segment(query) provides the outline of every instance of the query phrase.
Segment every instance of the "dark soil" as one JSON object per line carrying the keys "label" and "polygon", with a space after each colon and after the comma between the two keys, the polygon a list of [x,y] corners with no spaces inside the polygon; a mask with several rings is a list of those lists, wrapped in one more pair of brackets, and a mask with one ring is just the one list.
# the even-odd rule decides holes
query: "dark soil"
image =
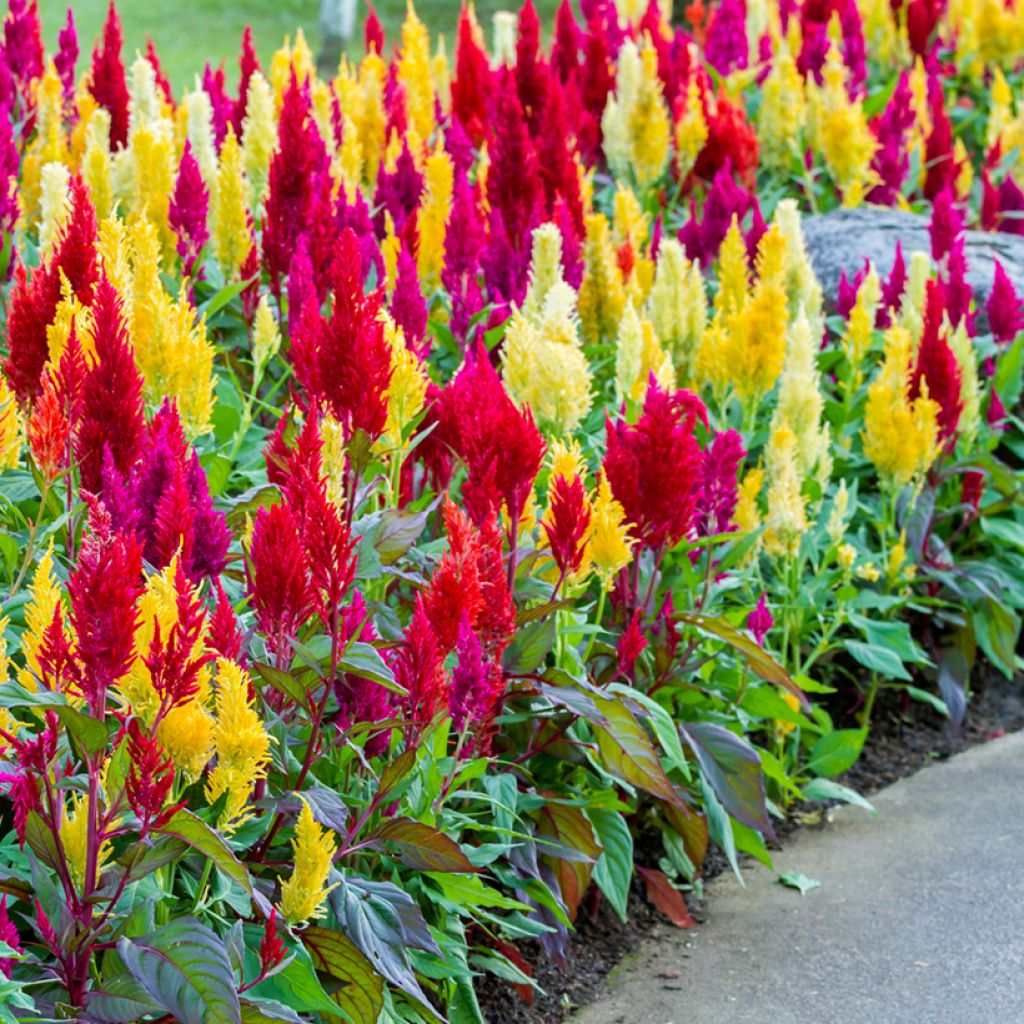
{"label": "dark soil", "polygon": [[[629,921],[622,924],[605,900],[584,901],[567,952],[567,963],[557,966],[532,943],[522,944],[521,952],[542,992],[535,993],[529,1007],[509,984],[488,976],[478,979],[478,998],[488,1024],[560,1024],[576,1009],[594,998],[607,975],[621,960],[635,952],[654,924],[667,920],[648,903],[635,879],[629,902]],[[933,761],[943,760],[974,745],[1024,728],[1024,679],[1009,680],[992,671],[971,697],[966,721],[959,733],[952,730],[948,721],[927,705],[905,701],[895,691],[877,703],[871,735],[859,762],[838,781],[867,795],[911,774]],[[714,877],[727,866],[719,850],[711,848],[703,872],[705,880]],[[660,841],[651,836],[649,858],[643,858],[645,839],[638,844],[638,860],[656,865]],[[800,824],[798,813],[777,830],[782,838]],[[691,911],[698,922],[704,918],[700,904],[691,900]]]}

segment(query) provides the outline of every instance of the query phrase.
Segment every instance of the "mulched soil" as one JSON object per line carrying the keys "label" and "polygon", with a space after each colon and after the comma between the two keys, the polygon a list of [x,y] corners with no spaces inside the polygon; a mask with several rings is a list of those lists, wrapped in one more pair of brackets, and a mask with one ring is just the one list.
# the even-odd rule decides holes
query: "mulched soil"
{"label": "mulched soil", "polygon": [[[555,965],[532,942],[521,945],[520,952],[534,970],[534,977],[543,992],[535,994],[529,1007],[508,984],[486,975],[478,979],[478,998],[488,1024],[559,1024],[596,995],[607,975],[621,960],[636,952],[654,925],[667,920],[648,903],[636,879],[629,900],[629,922],[622,924],[605,900],[583,901],[564,965]],[[867,796],[935,761],[943,760],[974,745],[1024,728],[1024,679],[1008,680],[993,670],[971,698],[967,720],[958,734],[952,731],[947,721],[926,704],[905,703],[896,692],[878,703],[871,735],[859,762],[839,780]],[[727,866],[724,857],[713,847],[704,866],[704,879],[715,877]],[[802,808],[796,808],[793,816],[778,829],[781,838],[800,826]],[[691,912],[698,922],[705,919],[704,909],[696,900],[690,900]],[[656,863],[661,841],[650,836],[650,864]],[[645,842],[642,838],[637,851],[642,862]]]}

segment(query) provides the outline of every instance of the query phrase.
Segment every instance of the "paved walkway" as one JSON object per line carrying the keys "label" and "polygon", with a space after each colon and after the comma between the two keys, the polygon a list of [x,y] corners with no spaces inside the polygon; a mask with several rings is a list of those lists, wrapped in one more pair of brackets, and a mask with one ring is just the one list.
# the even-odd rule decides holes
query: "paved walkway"
{"label": "paved walkway", "polygon": [[[775,859],[776,873],[758,867],[745,871],[745,891],[730,876],[710,885],[709,923],[690,933],[659,926],[643,949],[614,973],[603,996],[578,1016],[578,1024],[1007,1024],[1024,1021],[1024,733],[981,745],[947,762],[930,767],[876,795],[877,818],[858,808],[842,808],[826,830],[800,832]],[[777,883],[777,872],[795,871],[821,881],[821,887],[802,895]]]}

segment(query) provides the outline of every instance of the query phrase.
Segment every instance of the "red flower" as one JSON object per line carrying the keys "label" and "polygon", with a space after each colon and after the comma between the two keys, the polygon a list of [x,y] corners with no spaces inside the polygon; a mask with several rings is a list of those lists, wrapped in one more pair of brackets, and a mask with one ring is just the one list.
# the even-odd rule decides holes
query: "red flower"
{"label": "red flower", "polygon": [[641,613],[638,609],[633,615],[628,627],[619,639],[616,650],[617,658],[617,673],[631,679],[634,673],[636,663],[642,653],[649,644],[643,634]]}
{"label": "red flower", "polygon": [[134,537],[113,529],[108,512],[99,505],[94,505],[90,517],[90,529],[68,583],[71,623],[77,639],[76,660],[80,667],[76,684],[95,717],[102,717],[107,689],[127,672],[135,659],[135,632],[138,620],[136,603],[143,590],[141,547]]}
{"label": "red flower", "polygon": [[276,922],[276,908],[274,908],[266,922],[260,944],[260,971],[263,976],[271,972],[284,961],[288,953],[287,949],[279,937]]}
{"label": "red flower", "polygon": [[42,391],[33,408],[26,430],[27,438],[33,459],[43,476],[52,482],[66,465],[70,435],[70,423],[65,415],[52,373],[44,375]]}
{"label": "red flower", "polygon": [[104,276],[97,288],[94,306],[96,362],[85,376],[82,387],[80,415],[75,434],[74,451],[79,462],[82,491],[98,494],[101,488],[104,457],[107,451],[114,466],[124,476],[130,471],[141,448],[145,430],[142,392],[143,382],[136,366],[120,297],[111,283]]}
{"label": "red flower", "polygon": [[[155,626],[148,653],[143,660],[151,675],[153,688],[160,699],[162,711],[166,712],[186,703],[199,691],[199,673],[210,660],[200,644],[206,624],[205,609],[179,562],[174,583],[176,596],[176,619],[167,637],[162,637],[159,621]],[[198,644],[200,653],[195,655]]]}
{"label": "red flower", "polygon": [[463,489],[463,497],[469,516],[481,526],[490,516],[499,514],[503,500],[512,524],[517,524],[524,510],[542,461],[545,448],[529,407],[518,410],[501,383],[485,347],[480,343],[467,356],[463,367],[444,393],[438,413],[440,436],[465,463],[469,474]]}
{"label": "red flower", "polygon": [[1024,325],[1024,303],[1017,294],[1013,284],[998,258],[995,262],[995,269],[992,290],[987,302],[987,309],[990,331],[997,342],[1007,344],[1013,341]]}
{"label": "red flower", "polygon": [[325,319],[313,302],[308,303],[292,336],[293,356],[296,377],[310,395],[344,425],[347,438],[362,429],[371,439],[383,433],[387,416],[387,394],[392,374],[390,350],[384,336],[384,326],[380,319],[381,297],[379,290],[368,295],[364,294],[358,242],[353,232],[346,228],[342,234],[333,269],[334,294],[331,316]]}
{"label": "red flower", "polygon": [[141,728],[137,719],[133,718],[128,726],[127,747],[130,763],[129,772],[125,784],[125,792],[130,806],[140,821],[141,836],[145,836],[151,828],[158,828],[169,820],[181,805],[165,808],[174,780],[174,769],[170,757],[165,754],[157,740]]}
{"label": "red flower", "polygon": [[910,396],[914,400],[922,393],[922,381],[927,383],[928,396],[939,405],[938,422],[940,440],[952,444],[955,440],[963,407],[961,391],[962,376],[960,367],[945,335],[944,320],[946,309],[944,294],[940,285],[932,279],[927,284],[927,297],[923,331],[916,364],[911,377]]}
{"label": "red flower", "polygon": [[[7,898],[5,894],[0,901],[0,940],[17,953],[23,952],[20,942],[20,935],[8,915],[7,908]],[[0,957],[0,973],[10,979],[13,966],[16,961],[11,958]]]}
{"label": "red flower", "polygon": [[480,576],[479,563],[481,555],[480,539],[467,514],[448,501],[445,506],[444,516],[449,546],[435,570],[423,597],[424,609],[442,650],[446,654],[455,649],[461,619],[466,616],[471,624],[476,621],[484,605]]}
{"label": "red flower", "polygon": [[475,145],[479,147],[486,137],[489,123],[488,99],[493,93],[493,74],[487,54],[478,42],[467,6],[463,3],[458,24],[455,73],[451,86],[452,110]]}
{"label": "red flower", "polygon": [[216,600],[214,609],[210,617],[210,625],[207,643],[210,650],[218,657],[238,662],[242,659],[243,635],[232,605],[219,580],[214,581]]}
{"label": "red flower", "polygon": [[746,455],[741,435],[733,429],[717,434],[704,451],[702,459],[700,490],[697,505],[697,533],[701,536],[708,536],[729,531],[732,527],[732,519],[737,503],[737,469]]}
{"label": "red flower", "polygon": [[250,563],[247,569],[247,588],[255,611],[257,625],[275,651],[280,652],[286,639],[293,637],[311,613],[313,599],[307,574],[300,525],[294,512],[286,505],[277,505],[270,508],[263,507],[257,512],[250,549]]}
{"label": "red flower", "polygon": [[103,31],[102,41],[97,43],[92,56],[92,65],[89,83],[89,90],[96,102],[107,109],[111,117],[111,145],[117,149],[126,145],[129,125],[129,95],[126,82],[125,70],[121,55],[123,36],[121,23],[114,0],[111,0]]}
{"label": "red flower", "polygon": [[549,517],[544,520],[543,525],[556,563],[563,578],[580,570],[586,549],[586,541],[591,521],[591,512],[583,483],[577,475],[570,480],[563,476],[557,476],[549,491]]}
{"label": "red flower", "polygon": [[417,599],[412,619],[406,631],[403,643],[396,657],[394,667],[396,680],[407,692],[406,699],[409,715],[414,725],[421,728],[429,724],[443,704],[446,686],[443,658],[437,639],[431,626],[421,596]]}
{"label": "red flower", "polygon": [[250,81],[255,71],[260,70],[260,63],[254,47],[251,26],[247,24],[243,32],[241,53],[239,63],[240,72],[238,93],[233,110],[232,122],[237,137],[242,138],[243,124],[247,109],[248,92]]}
{"label": "red flower", "polygon": [[652,375],[640,421],[631,427],[623,418],[614,423],[606,417],[607,446],[604,467],[613,495],[621,504],[641,543],[655,549],[676,544],[688,534],[692,526],[701,482],[702,456],[693,430],[698,419],[706,423],[706,414],[703,404],[692,393],[682,390],[671,392],[661,389]]}
{"label": "red flower", "polygon": [[207,217],[209,206],[209,195],[197,161],[192,151],[191,142],[186,139],[178,170],[175,188],[170,200],[168,218],[170,226],[177,236],[177,252],[182,261],[182,268],[185,275],[191,277],[197,260],[209,236]]}

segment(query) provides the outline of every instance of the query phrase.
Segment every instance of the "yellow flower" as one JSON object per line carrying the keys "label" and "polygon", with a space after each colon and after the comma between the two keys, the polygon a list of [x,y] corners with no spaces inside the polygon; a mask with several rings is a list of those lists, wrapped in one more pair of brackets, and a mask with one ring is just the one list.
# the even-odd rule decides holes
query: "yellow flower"
{"label": "yellow flower", "polygon": [[680,180],[686,180],[707,140],[709,132],[708,126],[704,113],[696,74],[691,74],[687,90],[686,103],[675,129],[676,161]]}
{"label": "yellow flower", "polygon": [[[586,464],[582,449],[576,440],[565,441],[556,439],[551,442],[548,452],[549,467],[548,490],[549,502],[555,480],[562,479],[570,483],[578,479],[585,489],[586,483]],[[579,569],[570,575],[567,581],[571,587],[579,587],[585,583],[594,569],[590,549],[590,540],[594,526],[591,496],[584,494],[584,506],[591,518],[584,537],[584,549]],[[552,522],[552,513],[550,503],[541,522],[545,524]],[[547,531],[541,531],[541,542],[547,547]],[[557,577],[557,569],[552,566],[552,583]]]}
{"label": "yellow flower", "polygon": [[246,196],[249,190],[243,173],[243,155],[235,136],[233,128],[229,127],[221,152],[217,180],[216,197],[214,201],[213,235],[217,258],[226,280],[237,278],[250,250],[252,243],[249,213],[246,202]]}
{"label": "yellow flower", "polygon": [[593,345],[614,336],[619,327],[626,302],[624,283],[611,240],[608,220],[602,213],[592,213],[586,217],[586,239],[584,245],[584,274],[579,294],[579,310],[584,344]]}
{"label": "yellow flower", "polygon": [[797,458],[797,440],[791,429],[784,424],[775,428],[770,437],[766,452],[769,484],[768,488],[766,529],[764,537],[765,549],[771,556],[795,556],[808,525],[804,500],[801,490],[802,481]]}
{"label": "yellow flower", "polygon": [[363,154],[365,180],[369,183],[376,183],[381,155],[385,147],[387,118],[384,99],[386,81],[388,72],[386,63],[381,56],[375,53],[370,53],[364,57],[359,69],[359,115],[356,123]]}
{"label": "yellow flower", "polygon": [[387,421],[383,441],[386,447],[396,450],[404,450],[408,442],[405,434],[408,427],[423,410],[429,378],[420,359],[406,344],[403,331],[389,315],[385,314],[385,337],[390,347],[392,375],[387,397],[388,401]]}
{"label": "yellow flower", "polygon": [[257,375],[261,377],[266,367],[280,350],[281,338],[276,319],[270,305],[268,296],[265,292],[260,297],[254,320],[252,347],[252,359]]}
{"label": "yellow flower", "polygon": [[160,722],[156,734],[161,744],[170,756],[175,768],[181,771],[192,784],[201,777],[213,751],[214,722],[206,706],[205,700],[198,697],[172,709]]}
{"label": "yellow flower", "polygon": [[39,561],[34,573],[30,590],[30,599],[24,613],[26,629],[21,639],[21,648],[26,666],[19,671],[19,681],[26,690],[35,691],[42,671],[39,661],[39,653],[46,631],[52,624],[55,612],[61,604],[61,591],[53,571],[53,546],[52,541]]}
{"label": "yellow flower", "polygon": [[401,34],[402,46],[397,65],[397,78],[405,90],[406,112],[411,132],[415,133],[420,146],[427,144],[435,130],[435,95],[431,74],[430,40],[426,27],[418,17],[410,0]]}
{"label": "yellow flower", "polygon": [[326,886],[337,845],[331,833],[317,824],[307,802],[303,799],[303,804],[292,840],[294,867],[291,877],[282,884],[281,912],[288,924],[296,925],[324,915],[323,903],[334,886]]}
{"label": "yellow flower", "polygon": [[602,118],[605,152],[614,174],[619,178],[633,177],[640,188],[645,189],[660,177],[668,161],[671,125],[657,69],[657,52],[646,36],[641,49],[629,38],[619,51],[615,94],[609,97]]}
{"label": "yellow flower", "polygon": [[81,169],[82,176],[88,186],[98,221],[102,222],[112,214],[114,207],[114,199],[112,177],[112,164],[109,150],[110,114],[103,108],[98,108],[92,112],[85,129],[85,146]]}
{"label": "yellow flower", "polygon": [[618,336],[616,350],[616,402],[620,403],[627,398],[635,402],[643,402],[652,372],[660,387],[669,390],[675,390],[675,373],[671,358],[661,346],[650,322],[645,319],[641,320],[632,304],[627,303]]}
{"label": "yellow flower", "polygon": [[739,311],[746,305],[749,292],[749,267],[746,243],[740,230],[737,218],[734,214],[720,250],[718,273],[718,288],[714,301],[714,311],[724,317]]}
{"label": "yellow flower", "polygon": [[438,283],[445,259],[445,243],[447,222],[451,209],[454,175],[452,160],[439,144],[437,148],[426,161],[424,170],[425,182],[424,194],[417,218],[419,245],[417,265],[418,273],[429,293]]}
{"label": "yellow flower", "polygon": [[871,164],[878,146],[877,140],[871,130],[861,102],[850,100],[847,88],[847,72],[841,53],[834,42],[829,49],[823,74],[823,86],[819,89],[811,84],[809,88],[812,100],[812,114],[817,143],[835,183],[843,194],[844,205],[857,205],[872,180]]}
{"label": "yellow flower", "polygon": [[630,564],[635,540],[629,537],[623,506],[613,497],[610,486],[603,471],[599,475],[596,493],[592,502],[592,524],[589,545],[589,554],[603,589],[608,590],[618,572]]}
{"label": "yellow flower", "polygon": [[834,497],[832,508],[827,525],[827,533],[832,544],[837,545],[841,543],[845,534],[847,517],[849,510],[849,493],[844,479],[840,484]]}
{"label": "yellow flower", "polygon": [[648,300],[649,316],[656,335],[670,351],[683,379],[689,379],[694,355],[707,325],[707,299],[699,262],[688,260],[681,244],[674,237],[661,240],[655,276]]}
{"label": "yellow flower", "polygon": [[856,560],[856,550],[852,544],[846,543],[842,543],[838,549],[837,554],[837,562],[839,566],[846,575],[850,573]]}
{"label": "yellow flower", "polygon": [[507,328],[502,353],[503,378],[509,393],[518,404],[530,406],[541,430],[560,435],[574,432],[589,411],[592,402],[590,368],[579,342],[575,308],[577,297],[571,286],[559,279],[548,291],[538,317],[530,320],[523,311],[514,315]]}
{"label": "yellow flower", "polygon": [[761,517],[758,500],[764,485],[765,474],[763,469],[758,466],[747,471],[739,485],[737,507],[733,517],[737,531],[745,534],[753,532],[761,527]]}
{"label": "yellow flower", "polygon": [[250,79],[248,87],[246,113],[242,127],[242,144],[244,169],[250,188],[249,201],[251,208],[255,211],[261,208],[266,194],[269,165],[277,144],[277,134],[273,91],[263,74],[257,70]]}
{"label": "yellow flower", "polygon": [[38,235],[41,257],[45,258],[68,214],[68,206],[70,173],[65,164],[53,161],[46,164],[42,169],[41,180],[40,213]]}
{"label": "yellow flower", "polygon": [[255,782],[265,776],[270,759],[270,739],[258,714],[249,698],[250,679],[247,673],[236,664],[225,659],[219,659],[215,682],[215,722],[212,735],[217,764],[207,777],[206,794],[208,802],[213,803],[227,793],[225,805],[217,826],[227,834],[235,830],[253,814],[247,805]]}
{"label": "yellow flower", "polygon": [[922,381],[922,394],[912,401],[909,396],[909,381],[911,342],[909,334],[900,326],[894,325],[886,334],[883,362],[875,378],[869,386],[863,433],[864,452],[885,482],[891,486],[902,487],[927,471],[939,451],[937,418],[938,406],[927,394],[926,384]]}
{"label": "yellow flower", "polygon": [[873,563],[869,562],[859,568],[857,573],[858,577],[868,582],[877,582],[880,577],[879,570],[875,567]]}
{"label": "yellow flower", "polygon": [[796,437],[798,464],[802,476],[808,475],[817,463],[829,459],[828,446],[828,428],[822,426],[821,419],[824,407],[824,400],[819,388],[818,372],[815,363],[816,345],[806,317],[802,312],[790,328],[785,367],[780,380],[778,401],[772,422],[773,429],[782,424],[787,425]]}
{"label": "yellow flower", "polygon": [[18,466],[22,432],[15,395],[7,383],[6,378],[0,375],[0,470],[13,469]]}
{"label": "yellow flower", "polygon": [[[70,810],[66,806],[58,829],[72,881],[80,892],[83,888],[87,869],[89,826],[89,798],[84,794],[72,793]],[[98,852],[96,867],[97,879],[112,857],[112,850],[109,842],[103,842]]]}
{"label": "yellow flower", "polygon": [[547,222],[536,228],[532,236],[531,261],[529,271],[528,287],[522,307],[522,314],[534,323],[539,323],[548,294],[555,285],[565,279],[562,262],[563,238],[560,229],[555,223]]}
{"label": "yellow flower", "polygon": [[766,165],[778,169],[787,169],[795,156],[799,157],[799,144],[806,117],[806,106],[803,79],[798,70],[794,59],[786,44],[781,44],[774,57],[770,71],[761,88],[762,99],[757,123],[758,137]]}
{"label": "yellow flower", "polygon": [[126,199],[133,218],[148,220],[155,226],[160,243],[161,254],[170,263],[176,251],[176,237],[170,227],[168,219],[169,199],[174,190],[176,170],[172,140],[163,134],[158,135],[146,126],[132,133],[129,166],[132,175],[127,183],[127,195],[121,189],[118,194]]}
{"label": "yellow flower", "polygon": [[[785,720],[775,720],[775,725],[776,731],[780,738],[784,738],[790,734],[797,726],[796,722]],[[800,703],[798,699],[794,694],[787,692],[783,692],[781,696],[783,700],[792,711],[797,712],[800,710]]]}

